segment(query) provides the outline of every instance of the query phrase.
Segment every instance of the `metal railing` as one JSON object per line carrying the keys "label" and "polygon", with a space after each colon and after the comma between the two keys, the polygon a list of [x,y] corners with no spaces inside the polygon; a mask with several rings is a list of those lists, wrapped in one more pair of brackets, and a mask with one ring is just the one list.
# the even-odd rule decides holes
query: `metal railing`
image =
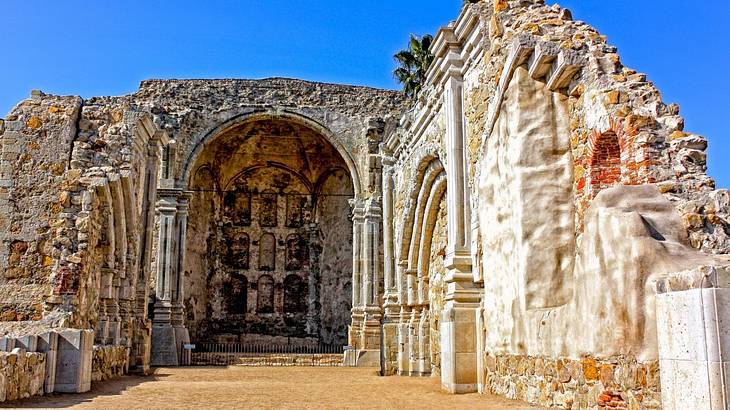
{"label": "metal railing", "polygon": [[344,347],[340,345],[328,345],[306,346],[263,344],[225,343],[197,343],[193,344],[183,344],[182,349],[181,366],[230,366],[234,365],[247,366],[342,366]]}

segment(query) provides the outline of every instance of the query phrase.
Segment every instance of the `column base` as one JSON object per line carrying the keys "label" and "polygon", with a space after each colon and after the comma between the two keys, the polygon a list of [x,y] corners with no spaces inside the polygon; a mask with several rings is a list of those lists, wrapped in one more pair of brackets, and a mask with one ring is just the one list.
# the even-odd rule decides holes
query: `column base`
{"label": "column base", "polygon": [[397,330],[398,324],[395,322],[388,322],[383,325],[383,344],[382,348],[384,349],[384,364],[383,375],[387,376],[396,374],[398,366],[398,352],[399,348],[398,343]]}
{"label": "column base", "polygon": [[442,389],[447,392],[453,394],[463,394],[474,393],[478,391],[477,388],[478,388],[477,384],[444,384],[442,381]]}
{"label": "column base", "polygon": [[169,324],[153,324],[152,329],[150,364],[153,366],[179,366],[179,353],[182,343],[189,341],[187,334],[187,329],[173,326]]}

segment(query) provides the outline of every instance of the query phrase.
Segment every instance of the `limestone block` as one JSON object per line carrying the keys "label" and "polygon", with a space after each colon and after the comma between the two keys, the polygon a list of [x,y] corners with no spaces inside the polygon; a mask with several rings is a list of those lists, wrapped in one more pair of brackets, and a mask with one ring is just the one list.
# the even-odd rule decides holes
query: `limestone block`
{"label": "limestone block", "polygon": [[93,355],[93,331],[89,330],[82,330],[68,329],[59,332],[55,384],[54,391],[65,393],[79,393],[89,391],[91,387],[91,370]]}

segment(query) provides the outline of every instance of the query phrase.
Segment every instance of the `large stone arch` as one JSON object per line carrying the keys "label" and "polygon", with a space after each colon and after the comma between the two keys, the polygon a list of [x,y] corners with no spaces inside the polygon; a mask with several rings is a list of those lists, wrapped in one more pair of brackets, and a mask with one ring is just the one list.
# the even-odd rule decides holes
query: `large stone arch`
{"label": "large stone arch", "polygon": [[[328,246],[324,253],[322,243],[333,244],[350,243],[352,229],[348,199],[360,197],[362,185],[356,165],[351,155],[326,127],[308,117],[289,112],[256,110],[229,118],[198,137],[192,145],[177,148],[186,152],[167,152],[168,159],[180,154],[186,159],[179,176],[174,175],[169,163],[163,166],[161,187],[158,191],[158,214],[160,229],[158,279],[173,277],[157,287],[157,291],[170,296],[168,301],[157,298],[154,321],[167,328],[168,335],[174,335],[176,345],[185,340],[246,341],[271,337],[303,338],[308,343],[345,343],[351,312],[340,307],[350,304],[349,296],[351,287],[352,249]],[[228,316],[224,308],[232,303],[225,298],[233,295],[222,290],[234,275],[246,278],[249,284],[256,283],[263,274],[271,276],[274,293],[273,306],[262,313],[254,306],[256,298],[248,294],[246,314]],[[295,312],[285,311],[283,292],[286,276],[297,274],[309,286],[302,286],[309,307]],[[251,239],[249,264],[230,264],[238,258],[230,247],[244,234]],[[238,206],[238,201],[223,201],[233,192],[250,198],[247,218],[231,218],[227,207]],[[266,251],[271,260],[264,268],[258,263],[262,255],[261,238],[268,238],[269,247]],[[293,233],[301,238],[305,251],[291,251],[289,239]],[[338,213],[323,217],[311,209],[318,196],[329,213]],[[290,221],[291,207],[301,207],[295,210],[297,223]],[[321,306],[328,303],[338,307],[325,311]],[[274,216],[259,217],[262,210]],[[173,255],[161,255],[172,250]],[[189,222],[190,234],[186,233]]]}
{"label": "large stone arch", "polygon": [[363,197],[363,184],[354,158],[329,128],[313,118],[292,111],[279,109],[261,109],[249,111],[235,115],[197,137],[192,145],[192,148],[185,157],[183,169],[179,179],[186,186],[190,186],[192,167],[207,143],[213,140],[219,135],[246,122],[277,119],[293,122],[307,127],[323,136],[337,151],[344,160],[350,173],[354,187],[356,197]]}

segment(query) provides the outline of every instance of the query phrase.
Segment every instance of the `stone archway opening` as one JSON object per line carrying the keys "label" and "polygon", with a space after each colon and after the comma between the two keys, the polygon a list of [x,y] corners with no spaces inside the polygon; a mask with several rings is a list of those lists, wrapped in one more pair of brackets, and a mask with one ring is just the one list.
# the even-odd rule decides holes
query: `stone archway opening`
{"label": "stone archway opening", "polygon": [[346,345],[352,305],[352,226],[349,201],[356,193],[347,162],[322,132],[294,119],[267,116],[247,120],[227,128],[208,140],[191,163],[187,190],[191,192],[185,252],[184,293],[185,325],[193,342],[322,345]]}

